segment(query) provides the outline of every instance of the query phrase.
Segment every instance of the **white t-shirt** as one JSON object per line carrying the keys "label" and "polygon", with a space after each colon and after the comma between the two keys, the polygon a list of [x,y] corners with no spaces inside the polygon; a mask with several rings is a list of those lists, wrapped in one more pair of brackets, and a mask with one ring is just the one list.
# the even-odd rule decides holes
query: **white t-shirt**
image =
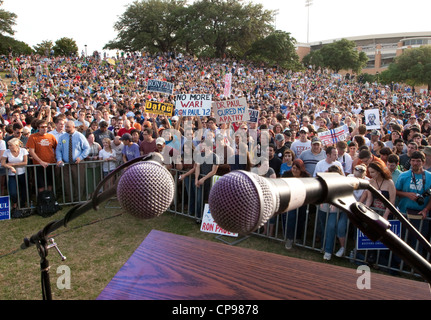
{"label": "white t-shirt", "polygon": [[[20,148],[20,151],[17,157],[14,157],[11,152],[8,148],[4,153],[2,157],[7,159],[6,163],[16,163],[23,162],[25,154],[26,155],[28,155],[28,151],[24,148]],[[25,166],[21,166],[23,167],[15,167],[17,176],[25,173]],[[8,170],[8,175],[11,176],[15,176],[15,173],[11,172],[11,170]]]}
{"label": "white t-shirt", "polygon": [[[113,150],[110,152],[106,151],[105,149],[101,149],[99,152],[99,158],[103,160],[110,158],[114,158],[116,159],[116,152],[117,151]],[[106,172],[114,170],[116,167],[116,160],[110,160],[111,161],[103,162],[103,171]]]}
{"label": "white t-shirt", "polygon": [[298,158],[303,151],[311,149],[311,141],[309,140],[305,141],[307,142],[302,142],[299,140],[295,140],[291,145],[290,149],[295,153],[296,158]]}
{"label": "white t-shirt", "polygon": [[[1,140],[0,141],[0,152],[3,151],[4,151],[8,148],[6,148],[6,143],[3,139]],[[0,168],[2,167],[0,162]]]}
{"label": "white t-shirt", "polygon": [[321,172],[325,172],[329,169],[328,168],[334,165],[339,166],[341,169],[344,176],[344,172],[342,164],[339,161],[335,161],[331,163],[328,163],[325,158],[324,160],[319,161],[316,165],[315,170],[313,176],[316,177],[316,173]]}

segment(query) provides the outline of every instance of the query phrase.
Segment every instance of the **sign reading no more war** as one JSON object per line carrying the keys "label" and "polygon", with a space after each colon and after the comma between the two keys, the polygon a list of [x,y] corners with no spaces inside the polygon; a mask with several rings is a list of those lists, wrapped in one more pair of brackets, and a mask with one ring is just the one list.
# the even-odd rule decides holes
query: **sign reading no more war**
{"label": "sign reading no more war", "polygon": [[175,109],[175,115],[180,116],[210,116],[211,112],[212,98],[212,94],[180,94],[176,96]]}
{"label": "sign reading no more war", "polygon": [[165,81],[155,80],[150,79],[147,83],[147,91],[154,92],[164,93],[168,94],[172,94],[173,92],[173,84]]}
{"label": "sign reading no more war", "polygon": [[213,102],[213,109],[215,116],[216,120],[218,124],[235,122],[250,121],[250,115],[248,109],[247,103],[245,98],[240,98],[238,99],[226,100]]}

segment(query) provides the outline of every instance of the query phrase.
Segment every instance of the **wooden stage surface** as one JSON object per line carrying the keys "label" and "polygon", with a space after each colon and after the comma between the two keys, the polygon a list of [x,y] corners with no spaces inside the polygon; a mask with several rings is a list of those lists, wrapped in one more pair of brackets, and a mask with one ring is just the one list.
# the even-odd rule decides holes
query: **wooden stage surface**
{"label": "wooden stage surface", "polygon": [[335,266],[329,263],[320,263],[242,248],[153,230],[146,238],[98,297],[99,300],[427,300],[431,300],[430,287],[426,282],[409,280],[371,272],[370,289],[358,289],[357,282],[362,273],[357,273],[357,269]]}

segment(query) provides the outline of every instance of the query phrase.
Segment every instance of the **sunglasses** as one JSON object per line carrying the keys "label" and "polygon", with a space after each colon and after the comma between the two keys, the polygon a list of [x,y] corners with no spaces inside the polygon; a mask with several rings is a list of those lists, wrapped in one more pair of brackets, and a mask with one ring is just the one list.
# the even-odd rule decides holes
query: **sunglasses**
{"label": "sunglasses", "polygon": [[365,170],[362,168],[355,168],[355,171],[363,173]]}

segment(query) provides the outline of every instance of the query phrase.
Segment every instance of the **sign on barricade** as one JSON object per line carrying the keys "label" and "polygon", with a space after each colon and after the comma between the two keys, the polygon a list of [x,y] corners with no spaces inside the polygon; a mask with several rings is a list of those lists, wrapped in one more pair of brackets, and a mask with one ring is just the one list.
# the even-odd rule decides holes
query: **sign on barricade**
{"label": "sign on barricade", "polygon": [[217,124],[248,121],[250,118],[246,98],[241,98],[237,99],[227,100],[212,102],[213,109]]}
{"label": "sign on barricade", "polygon": [[10,214],[10,197],[8,196],[4,196],[0,197],[0,220],[9,220],[11,219]]}
{"label": "sign on barricade", "polygon": [[174,108],[173,104],[151,101],[147,100],[145,106],[145,111],[149,113],[162,115],[171,116],[173,115]]}
{"label": "sign on barricade", "polygon": [[165,81],[155,80],[150,79],[147,83],[147,91],[154,92],[156,92],[168,94],[173,94],[173,84]]}
{"label": "sign on barricade", "polygon": [[175,115],[180,116],[210,116],[211,112],[212,98],[212,94],[180,94],[176,96],[175,111]]}
{"label": "sign on barricade", "polygon": [[[388,249],[382,242],[378,241],[374,242],[372,241],[367,237],[358,229],[357,232],[356,250],[383,250]],[[401,221],[397,220],[389,220],[391,227],[391,231],[396,235],[401,238]]]}
{"label": "sign on barricade", "polygon": [[238,237],[238,233],[232,233],[221,228],[214,220],[210,212],[208,204],[205,204],[200,231],[210,233],[228,236],[233,237]]}

